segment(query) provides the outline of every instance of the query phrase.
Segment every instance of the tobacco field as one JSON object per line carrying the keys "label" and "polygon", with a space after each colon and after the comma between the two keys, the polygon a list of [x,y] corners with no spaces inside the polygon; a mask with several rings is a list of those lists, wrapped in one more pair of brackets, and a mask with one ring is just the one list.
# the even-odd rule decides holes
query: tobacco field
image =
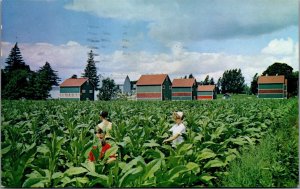
{"label": "tobacco field", "polygon": [[[276,128],[283,124],[285,118],[293,107],[298,107],[298,99],[271,100],[253,99],[221,100],[212,101],[177,101],[151,102],[129,101],[94,102],[86,101],[82,102],[50,101],[2,101],[1,110],[1,185],[7,187],[225,187],[221,181],[230,174],[229,165],[240,158],[243,151],[256,147],[267,134],[271,134]],[[100,110],[107,110],[113,125],[112,135],[115,140],[111,141],[112,147],[107,152],[104,158],[94,163],[87,160],[88,154],[97,141],[94,132],[95,127],[99,122],[99,114]],[[184,123],[187,129],[184,142],[176,148],[172,148],[170,144],[162,144],[163,140],[172,134],[168,131],[174,123],[171,116],[174,111],[183,111],[185,115]],[[110,154],[118,154],[116,161],[110,164],[105,163]],[[298,166],[298,162],[294,162],[288,168]],[[274,167],[265,167],[275,171]],[[280,174],[276,174],[280,180]]]}

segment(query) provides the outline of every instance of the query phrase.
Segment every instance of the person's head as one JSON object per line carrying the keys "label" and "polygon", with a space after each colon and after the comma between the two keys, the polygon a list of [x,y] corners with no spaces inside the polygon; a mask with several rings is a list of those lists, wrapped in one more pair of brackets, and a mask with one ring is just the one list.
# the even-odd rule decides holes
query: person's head
{"label": "person's head", "polygon": [[173,115],[173,119],[177,122],[179,122],[183,120],[184,116],[183,112],[174,112]]}
{"label": "person's head", "polygon": [[101,111],[99,115],[101,120],[109,118],[108,117],[108,112],[106,111]]}
{"label": "person's head", "polygon": [[95,133],[98,139],[103,143],[104,142],[105,144],[105,131],[104,131],[100,128],[98,128]]}

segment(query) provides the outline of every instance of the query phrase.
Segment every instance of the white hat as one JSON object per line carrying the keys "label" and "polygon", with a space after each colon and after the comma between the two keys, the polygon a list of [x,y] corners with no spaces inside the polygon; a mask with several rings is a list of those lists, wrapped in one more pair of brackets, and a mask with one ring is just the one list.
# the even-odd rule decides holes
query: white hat
{"label": "white hat", "polygon": [[183,116],[183,112],[176,112],[176,113],[181,119]]}

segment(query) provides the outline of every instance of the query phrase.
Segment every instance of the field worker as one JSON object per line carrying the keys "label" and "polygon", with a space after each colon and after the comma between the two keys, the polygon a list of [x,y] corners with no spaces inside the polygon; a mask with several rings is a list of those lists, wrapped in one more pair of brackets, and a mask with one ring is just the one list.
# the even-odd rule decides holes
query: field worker
{"label": "field worker", "polygon": [[186,128],[182,122],[184,117],[183,112],[174,112],[172,116],[176,124],[172,126],[172,127],[169,131],[173,132],[172,133],[172,136],[167,139],[166,139],[162,142],[164,143],[172,141],[172,146],[175,147],[179,144],[183,142],[184,140],[182,136],[186,131]]}
{"label": "field worker", "polygon": [[[111,145],[110,144],[106,142],[105,136],[105,132],[101,129],[99,128],[96,132],[96,136],[99,140],[102,146],[101,151],[99,155],[99,159],[103,158],[105,153],[109,148],[110,150]],[[94,155],[92,151],[90,151],[89,154],[88,159],[91,161],[95,161],[95,159]],[[112,155],[107,161],[107,163],[110,163],[116,160],[116,155]],[[97,149],[97,146],[93,146],[93,149]]]}
{"label": "field worker", "polygon": [[99,115],[100,117],[101,123],[97,125],[98,126],[96,127],[101,129],[106,133],[105,138],[111,138],[110,132],[112,129],[112,124],[109,120],[108,122],[108,112],[106,111],[101,111]]}

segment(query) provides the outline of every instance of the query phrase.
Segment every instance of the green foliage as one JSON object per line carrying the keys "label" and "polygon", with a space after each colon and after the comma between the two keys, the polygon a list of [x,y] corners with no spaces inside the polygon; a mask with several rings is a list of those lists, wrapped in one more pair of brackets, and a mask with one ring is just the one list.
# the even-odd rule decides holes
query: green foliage
{"label": "green foliage", "polygon": [[117,94],[120,90],[116,84],[115,83],[113,79],[107,78],[102,80],[102,86],[99,90],[98,99],[101,100],[107,101],[112,99],[116,97]]}
{"label": "green foliage", "polygon": [[[288,142],[288,133],[283,133],[273,143],[263,143],[263,139],[268,137],[272,139],[274,128],[278,128],[284,122],[291,110],[294,111],[298,100],[294,99],[285,100],[236,99],[228,101],[204,101],[174,102],[170,101],[162,102],[134,102],[130,101],[92,102],[87,101],[79,102],[49,101],[2,101],[1,134],[2,185],[6,187],[132,187],[220,187],[247,186],[241,182],[237,184],[229,182],[220,182],[232,174],[231,167],[235,161],[244,163],[236,165],[244,171],[253,170],[249,174],[256,179],[255,182],[246,181],[250,187],[263,186],[294,186],[298,180],[297,173],[298,161],[296,161],[297,151],[296,135]],[[97,162],[90,162],[86,159],[93,146],[97,145],[94,130],[99,118],[97,113],[103,109],[109,110],[113,125],[111,134],[114,139],[109,141],[112,147],[108,150],[102,159],[97,158]],[[172,119],[172,111],[181,110],[187,115],[184,120],[187,130],[185,142],[174,148],[161,142],[170,135],[168,131],[174,123]],[[107,164],[107,160],[111,154],[118,154],[114,162]],[[261,158],[252,158],[253,152],[259,152]],[[243,160],[244,154],[249,154],[248,162]],[[270,155],[271,152],[279,152],[274,156]],[[257,167],[249,168],[256,163]],[[279,164],[280,156],[283,163]],[[258,150],[254,147],[261,146]],[[248,165],[243,168],[243,164]]]}
{"label": "green foliage", "polygon": [[258,73],[256,73],[253,77],[251,84],[250,91],[251,89],[251,94],[252,94],[256,95],[258,91],[258,82],[257,84],[258,80]]}
{"label": "green foliage", "polygon": [[5,70],[1,69],[1,74],[2,93],[1,95],[3,99],[24,99],[22,98],[31,99],[46,99],[49,95],[50,90],[53,85],[58,85],[59,78],[48,62],[36,72],[31,71],[29,66],[24,63],[21,53],[16,43],[12,49],[5,63],[6,63]]}
{"label": "green foliage", "polygon": [[96,90],[98,90],[99,84],[99,79],[97,74],[97,70],[94,59],[94,54],[92,50],[88,53],[88,58],[86,67],[83,74],[82,73],[82,77],[84,77],[89,78],[89,79],[93,84],[94,85]]}
{"label": "green foliage", "polygon": [[227,70],[224,72],[220,82],[221,82],[221,90],[223,94],[228,93],[236,93],[234,94],[242,93],[244,88],[244,83],[245,81],[243,75],[242,77],[241,69],[234,69],[232,70]]}

